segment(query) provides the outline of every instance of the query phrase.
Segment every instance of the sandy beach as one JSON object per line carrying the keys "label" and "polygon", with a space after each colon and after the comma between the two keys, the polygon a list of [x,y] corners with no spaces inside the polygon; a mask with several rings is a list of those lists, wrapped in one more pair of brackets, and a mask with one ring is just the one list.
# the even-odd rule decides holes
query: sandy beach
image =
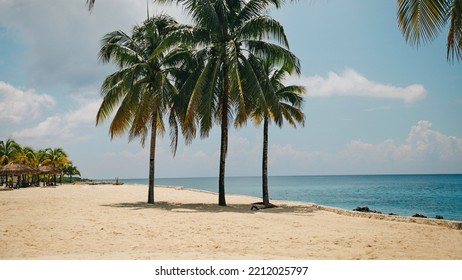
{"label": "sandy beach", "polygon": [[250,204],[260,200],[256,198],[236,195],[227,195],[228,208],[216,206],[217,194],[175,187],[156,187],[156,205],[147,205],[147,186],[133,185],[63,185],[55,188],[31,188],[0,192],[0,259],[228,259],[393,259],[397,260],[418,259],[462,259],[462,230],[443,224],[416,223],[413,219],[403,218],[395,220],[356,214],[348,211],[337,211],[306,203],[273,201],[279,208],[250,211]]}

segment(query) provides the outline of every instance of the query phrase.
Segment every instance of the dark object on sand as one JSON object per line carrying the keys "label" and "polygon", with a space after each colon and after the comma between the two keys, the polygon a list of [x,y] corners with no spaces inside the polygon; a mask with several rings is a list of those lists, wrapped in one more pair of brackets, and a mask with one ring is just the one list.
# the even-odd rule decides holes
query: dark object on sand
{"label": "dark object on sand", "polygon": [[368,209],[370,208],[366,206],[367,207],[357,207],[354,209],[352,210],[355,211],[359,212],[372,213],[376,213],[381,214],[383,213],[375,210]]}
{"label": "dark object on sand", "polygon": [[415,217],[422,218],[427,218],[427,217],[421,214],[416,213],[416,214],[411,217]]}
{"label": "dark object on sand", "polygon": [[444,217],[439,215],[437,215],[436,214],[435,219],[444,219]]}
{"label": "dark object on sand", "polygon": [[254,204],[253,202],[250,210],[256,210],[272,208],[276,208],[277,206],[271,203],[267,204],[266,204],[263,202],[255,202]]}

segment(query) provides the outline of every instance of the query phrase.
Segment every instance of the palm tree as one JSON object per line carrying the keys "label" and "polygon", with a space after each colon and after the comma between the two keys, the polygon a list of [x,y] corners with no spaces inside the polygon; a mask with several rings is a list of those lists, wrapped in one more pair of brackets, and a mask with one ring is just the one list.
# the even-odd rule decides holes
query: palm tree
{"label": "palm tree", "polygon": [[462,0],[397,0],[398,9],[397,14],[399,26],[407,42],[413,45],[419,46],[421,42],[428,43],[437,37],[449,23],[449,29],[447,37],[447,57],[448,61],[453,61],[455,57],[458,60],[462,59]]}
{"label": "palm tree", "polygon": [[[171,17],[164,15],[146,20],[143,25],[134,27],[131,36],[121,31],[116,31],[109,33],[104,36],[99,54],[100,61],[106,63],[113,61],[118,65],[119,69],[104,80],[101,91],[104,97],[96,118],[97,125],[107,118],[118,107],[110,126],[109,130],[111,138],[121,135],[129,130],[129,141],[139,137],[143,146],[147,135],[151,130],[150,143],[148,204],[154,202],[154,183],[156,136],[164,132],[163,116],[169,109],[171,100],[177,91],[170,79],[168,66],[170,56],[165,50],[159,48],[161,43],[175,22]],[[177,133],[173,132],[171,141],[176,143]],[[174,110],[170,110],[171,119],[175,119]],[[171,124],[176,124],[173,120]]]}
{"label": "palm tree", "polygon": [[225,165],[228,147],[228,130],[233,108],[237,124],[247,120],[245,105],[248,100],[257,99],[265,100],[256,76],[247,59],[249,53],[257,54],[276,61],[285,60],[291,60],[296,61],[295,57],[284,48],[288,48],[288,42],[281,24],[267,15],[268,9],[280,6],[280,0],[253,0],[249,1],[235,0],[161,0],[161,2],[175,2],[184,4],[186,11],[192,18],[194,26],[183,26],[177,32],[172,32],[165,43],[182,42],[191,45],[202,53],[206,53],[206,60],[203,67],[193,72],[182,88],[182,92],[188,92],[191,97],[185,117],[184,125],[189,131],[184,137],[194,137],[197,124],[200,130],[201,137],[207,137],[215,121],[221,126],[220,162],[219,167],[219,191],[218,204],[226,207],[225,190]]}
{"label": "palm tree", "polygon": [[[0,141],[0,166],[2,166],[12,162],[16,162],[18,155],[22,149],[20,145],[12,139],[8,139],[5,143],[2,139],[2,141]],[[5,182],[8,182],[8,177],[9,176],[5,175]]]}
{"label": "palm tree", "polygon": [[305,87],[296,85],[286,86],[282,83],[286,75],[294,71],[298,73],[301,71],[296,65],[286,64],[277,68],[273,60],[261,59],[251,56],[249,60],[253,66],[257,74],[260,85],[263,90],[266,102],[254,104],[250,110],[252,110],[251,114],[252,118],[258,126],[263,121],[263,141],[262,174],[262,190],[263,204],[267,207],[274,207],[269,201],[268,182],[268,172],[267,168],[268,162],[268,128],[271,121],[272,121],[281,128],[284,119],[288,121],[290,125],[296,127],[297,122],[304,125],[305,116],[301,109],[303,101],[302,95],[305,91]]}
{"label": "palm tree", "polygon": [[73,175],[77,175],[81,176],[81,174],[77,167],[73,165],[73,164],[71,160],[67,165],[65,165],[63,170],[64,172],[64,174],[69,175],[69,183],[72,183],[72,177]]}
{"label": "palm tree", "polygon": [[[62,183],[62,172],[64,165],[68,164],[69,162],[68,156],[65,151],[61,148],[47,148],[43,150],[45,151],[44,152],[42,164],[44,165],[53,167],[60,170],[61,172],[60,182]],[[55,185],[57,181],[56,177],[55,173],[53,177],[55,179],[54,180]]]}
{"label": "palm tree", "polygon": [[[44,159],[44,150],[35,150],[31,147],[28,146],[23,148],[24,153],[25,157],[25,164],[35,168],[38,168]],[[41,176],[37,174],[32,176],[32,184],[40,182],[39,181],[40,177]]]}
{"label": "palm tree", "polygon": [[12,139],[8,139],[5,143],[2,139],[2,141],[0,141],[0,165],[4,165],[9,163],[10,162],[14,162],[17,156],[17,155],[21,150],[21,146],[16,142]]}

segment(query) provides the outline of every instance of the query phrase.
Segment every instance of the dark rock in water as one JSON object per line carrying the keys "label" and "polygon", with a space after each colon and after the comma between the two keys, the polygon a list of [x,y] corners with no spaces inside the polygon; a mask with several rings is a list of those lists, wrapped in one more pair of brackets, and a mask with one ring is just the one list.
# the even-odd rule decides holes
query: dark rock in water
{"label": "dark rock in water", "polygon": [[369,207],[365,206],[367,207],[358,207],[352,210],[355,211],[369,213],[375,213],[382,214],[382,212],[377,211],[369,209]]}
{"label": "dark rock in water", "polygon": [[353,210],[353,211],[364,212],[370,212],[370,210],[367,206],[365,207],[357,207],[354,209]]}
{"label": "dark rock in water", "polygon": [[415,217],[422,218],[427,218],[427,217],[421,214],[416,213],[416,214],[411,217]]}
{"label": "dark rock in water", "polygon": [[437,215],[436,214],[435,219],[444,219],[444,217],[439,215]]}

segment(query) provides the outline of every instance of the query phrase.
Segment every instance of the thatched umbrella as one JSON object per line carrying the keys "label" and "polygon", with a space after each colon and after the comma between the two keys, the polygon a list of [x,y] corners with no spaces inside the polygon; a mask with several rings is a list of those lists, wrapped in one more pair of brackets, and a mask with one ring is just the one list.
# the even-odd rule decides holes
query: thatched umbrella
{"label": "thatched umbrella", "polygon": [[16,175],[29,174],[33,174],[38,173],[36,169],[30,166],[24,164],[10,163],[2,167],[0,167],[0,175]]}
{"label": "thatched umbrella", "polygon": [[46,175],[44,174],[60,175],[61,173],[61,171],[56,168],[49,166],[39,166],[38,168],[39,174]]}
{"label": "thatched umbrella", "polygon": [[[49,166],[39,166],[38,168],[39,174],[44,175],[59,175],[63,173],[58,169],[50,166]],[[54,176],[54,185],[56,185],[56,176]],[[49,178],[47,178],[47,184],[49,184]]]}
{"label": "thatched umbrella", "polygon": [[19,181],[19,176],[25,174],[36,174],[38,170],[30,166],[24,164],[10,163],[6,165],[2,167],[0,167],[0,175],[8,176],[9,175],[13,176],[16,175],[18,176],[18,183]]}

